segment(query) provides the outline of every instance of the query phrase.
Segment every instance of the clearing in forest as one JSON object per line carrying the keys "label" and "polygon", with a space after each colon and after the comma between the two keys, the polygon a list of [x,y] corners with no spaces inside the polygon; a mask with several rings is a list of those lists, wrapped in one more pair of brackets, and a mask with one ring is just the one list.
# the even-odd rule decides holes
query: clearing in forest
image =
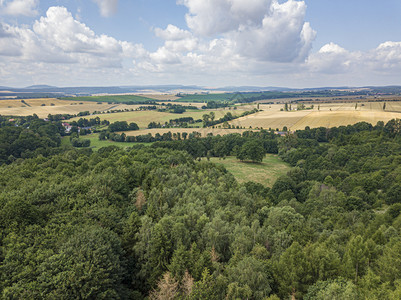
{"label": "clearing in forest", "polygon": [[278,155],[267,154],[262,163],[258,163],[242,162],[234,157],[226,157],[225,159],[221,159],[214,157],[210,158],[211,162],[222,165],[231,173],[232,173],[239,183],[243,183],[249,181],[260,183],[268,187],[272,187],[278,177],[286,174],[290,170],[290,166],[279,158]]}

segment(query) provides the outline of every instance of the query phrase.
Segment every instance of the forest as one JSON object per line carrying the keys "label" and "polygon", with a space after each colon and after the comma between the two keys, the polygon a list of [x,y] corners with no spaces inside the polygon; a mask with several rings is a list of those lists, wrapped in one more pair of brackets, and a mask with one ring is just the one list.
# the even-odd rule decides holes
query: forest
{"label": "forest", "polygon": [[[61,136],[66,135],[59,121],[44,122],[33,116],[11,120],[0,118],[0,299],[310,299],[401,299],[401,121],[378,122],[375,126],[364,122],[335,128],[306,128],[281,137],[267,131],[202,138],[196,136],[183,140],[156,142],[150,146],[138,145],[124,149],[114,146],[102,148],[95,152],[90,148],[75,148],[70,145],[61,145]],[[293,167],[286,175],[279,177],[271,188],[252,182],[240,183],[224,168],[199,157],[235,155],[239,158],[251,148],[277,154]]]}

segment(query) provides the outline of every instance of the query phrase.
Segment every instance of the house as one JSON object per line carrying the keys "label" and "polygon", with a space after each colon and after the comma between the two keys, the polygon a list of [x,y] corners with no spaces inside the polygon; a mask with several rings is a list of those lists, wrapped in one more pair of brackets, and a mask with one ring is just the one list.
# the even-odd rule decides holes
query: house
{"label": "house", "polygon": [[69,123],[62,123],[62,125],[65,129],[66,134],[67,133],[71,131],[72,127]]}

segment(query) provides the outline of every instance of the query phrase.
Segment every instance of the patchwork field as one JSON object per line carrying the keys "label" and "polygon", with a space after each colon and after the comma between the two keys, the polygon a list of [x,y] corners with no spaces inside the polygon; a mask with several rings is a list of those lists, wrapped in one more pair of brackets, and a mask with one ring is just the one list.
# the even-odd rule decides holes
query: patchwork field
{"label": "patchwork field", "polygon": [[243,183],[248,181],[252,181],[263,184],[268,187],[272,187],[277,178],[285,174],[290,170],[290,166],[279,159],[277,155],[267,154],[262,163],[254,163],[242,162],[238,160],[234,157],[227,157],[225,160],[214,157],[210,159],[211,162],[222,165],[231,173],[232,173],[239,183]]}
{"label": "patchwork field", "polygon": [[[215,119],[218,119],[222,117],[229,111],[234,115],[239,114],[246,110],[247,107],[243,106],[245,107],[240,107],[236,110],[221,109],[217,110],[189,110],[181,114],[177,114],[165,112],[151,111],[137,111],[105,114],[93,115],[92,114],[91,118],[98,116],[102,120],[107,120],[111,122],[120,121],[127,121],[128,123],[133,122],[137,123],[140,128],[146,128],[150,122],[157,122],[163,123],[167,122],[171,119],[174,119],[186,117],[192,117],[194,120],[201,119],[204,114],[208,114],[213,111],[215,114]],[[71,120],[76,120],[80,118],[75,118]]]}
{"label": "patchwork field", "polygon": [[[292,104],[292,111],[283,111],[285,104],[259,104],[259,108],[264,111],[228,122],[232,125],[247,128],[281,129],[285,126],[290,130],[304,129],[306,125],[312,127],[329,127],[353,124],[363,121],[375,124],[379,121],[386,122],[395,118],[401,118],[401,101],[387,101],[383,111],[383,102],[368,102],[328,103],[314,104],[313,109],[296,111],[297,104]],[[50,114],[77,114],[86,110],[92,113],[96,111],[106,112],[110,110],[134,110],[143,104],[130,105],[122,104],[114,104],[69,100],[63,100],[52,98],[45,98],[41,99],[28,99],[22,100],[18,99],[0,100],[0,115],[19,116],[24,116],[36,114],[43,119]],[[111,122],[119,121],[136,122],[141,129],[145,129],[150,122],[158,122],[163,123],[173,119],[184,117],[190,117],[201,120],[203,115],[214,111],[216,119],[220,118],[230,111],[233,115],[254,109],[257,104],[237,104],[236,110],[227,108],[211,110],[190,110],[182,114],[177,114],[153,111],[131,111],[116,113],[104,113],[90,116],[90,118],[98,116]],[[212,132],[216,134],[226,134],[223,129],[218,133],[210,129],[200,131],[202,135]],[[200,107],[205,104],[194,102],[190,105]],[[179,104],[177,102],[167,101],[163,103]],[[160,99],[170,95],[154,95],[160,97]],[[147,131],[141,131],[140,134],[147,134]],[[306,104],[309,109],[312,104]],[[158,130],[163,133],[163,128]]]}

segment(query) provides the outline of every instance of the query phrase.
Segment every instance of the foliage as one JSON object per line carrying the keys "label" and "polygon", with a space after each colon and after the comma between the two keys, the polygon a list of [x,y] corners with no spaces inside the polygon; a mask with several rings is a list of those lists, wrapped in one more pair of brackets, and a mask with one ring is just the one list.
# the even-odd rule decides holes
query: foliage
{"label": "foliage", "polygon": [[[401,202],[397,196],[401,174],[401,149],[397,121],[375,126],[365,123],[344,127],[307,129],[281,138],[265,131],[225,137],[193,138],[160,143],[151,147],[135,147],[124,149],[114,146],[102,148],[96,152],[82,148],[59,148],[60,131],[57,124],[32,118],[20,121],[19,126],[2,118],[1,124],[2,158],[7,157],[7,151],[16,151],[14,141],[34,143],[39,140],[33,149],[26,147],[18,159],[5,161],[0,168],[0,297],[6,299],[141,299],[148,297],[155,299],[289,299],[398,299],[401,294]],[[219,156],[257,143],[266,150],[273,149],[294,168],[278,179],[271,189],[251,182],[241,184],[221,165],[193,159],[210,151]]]}

